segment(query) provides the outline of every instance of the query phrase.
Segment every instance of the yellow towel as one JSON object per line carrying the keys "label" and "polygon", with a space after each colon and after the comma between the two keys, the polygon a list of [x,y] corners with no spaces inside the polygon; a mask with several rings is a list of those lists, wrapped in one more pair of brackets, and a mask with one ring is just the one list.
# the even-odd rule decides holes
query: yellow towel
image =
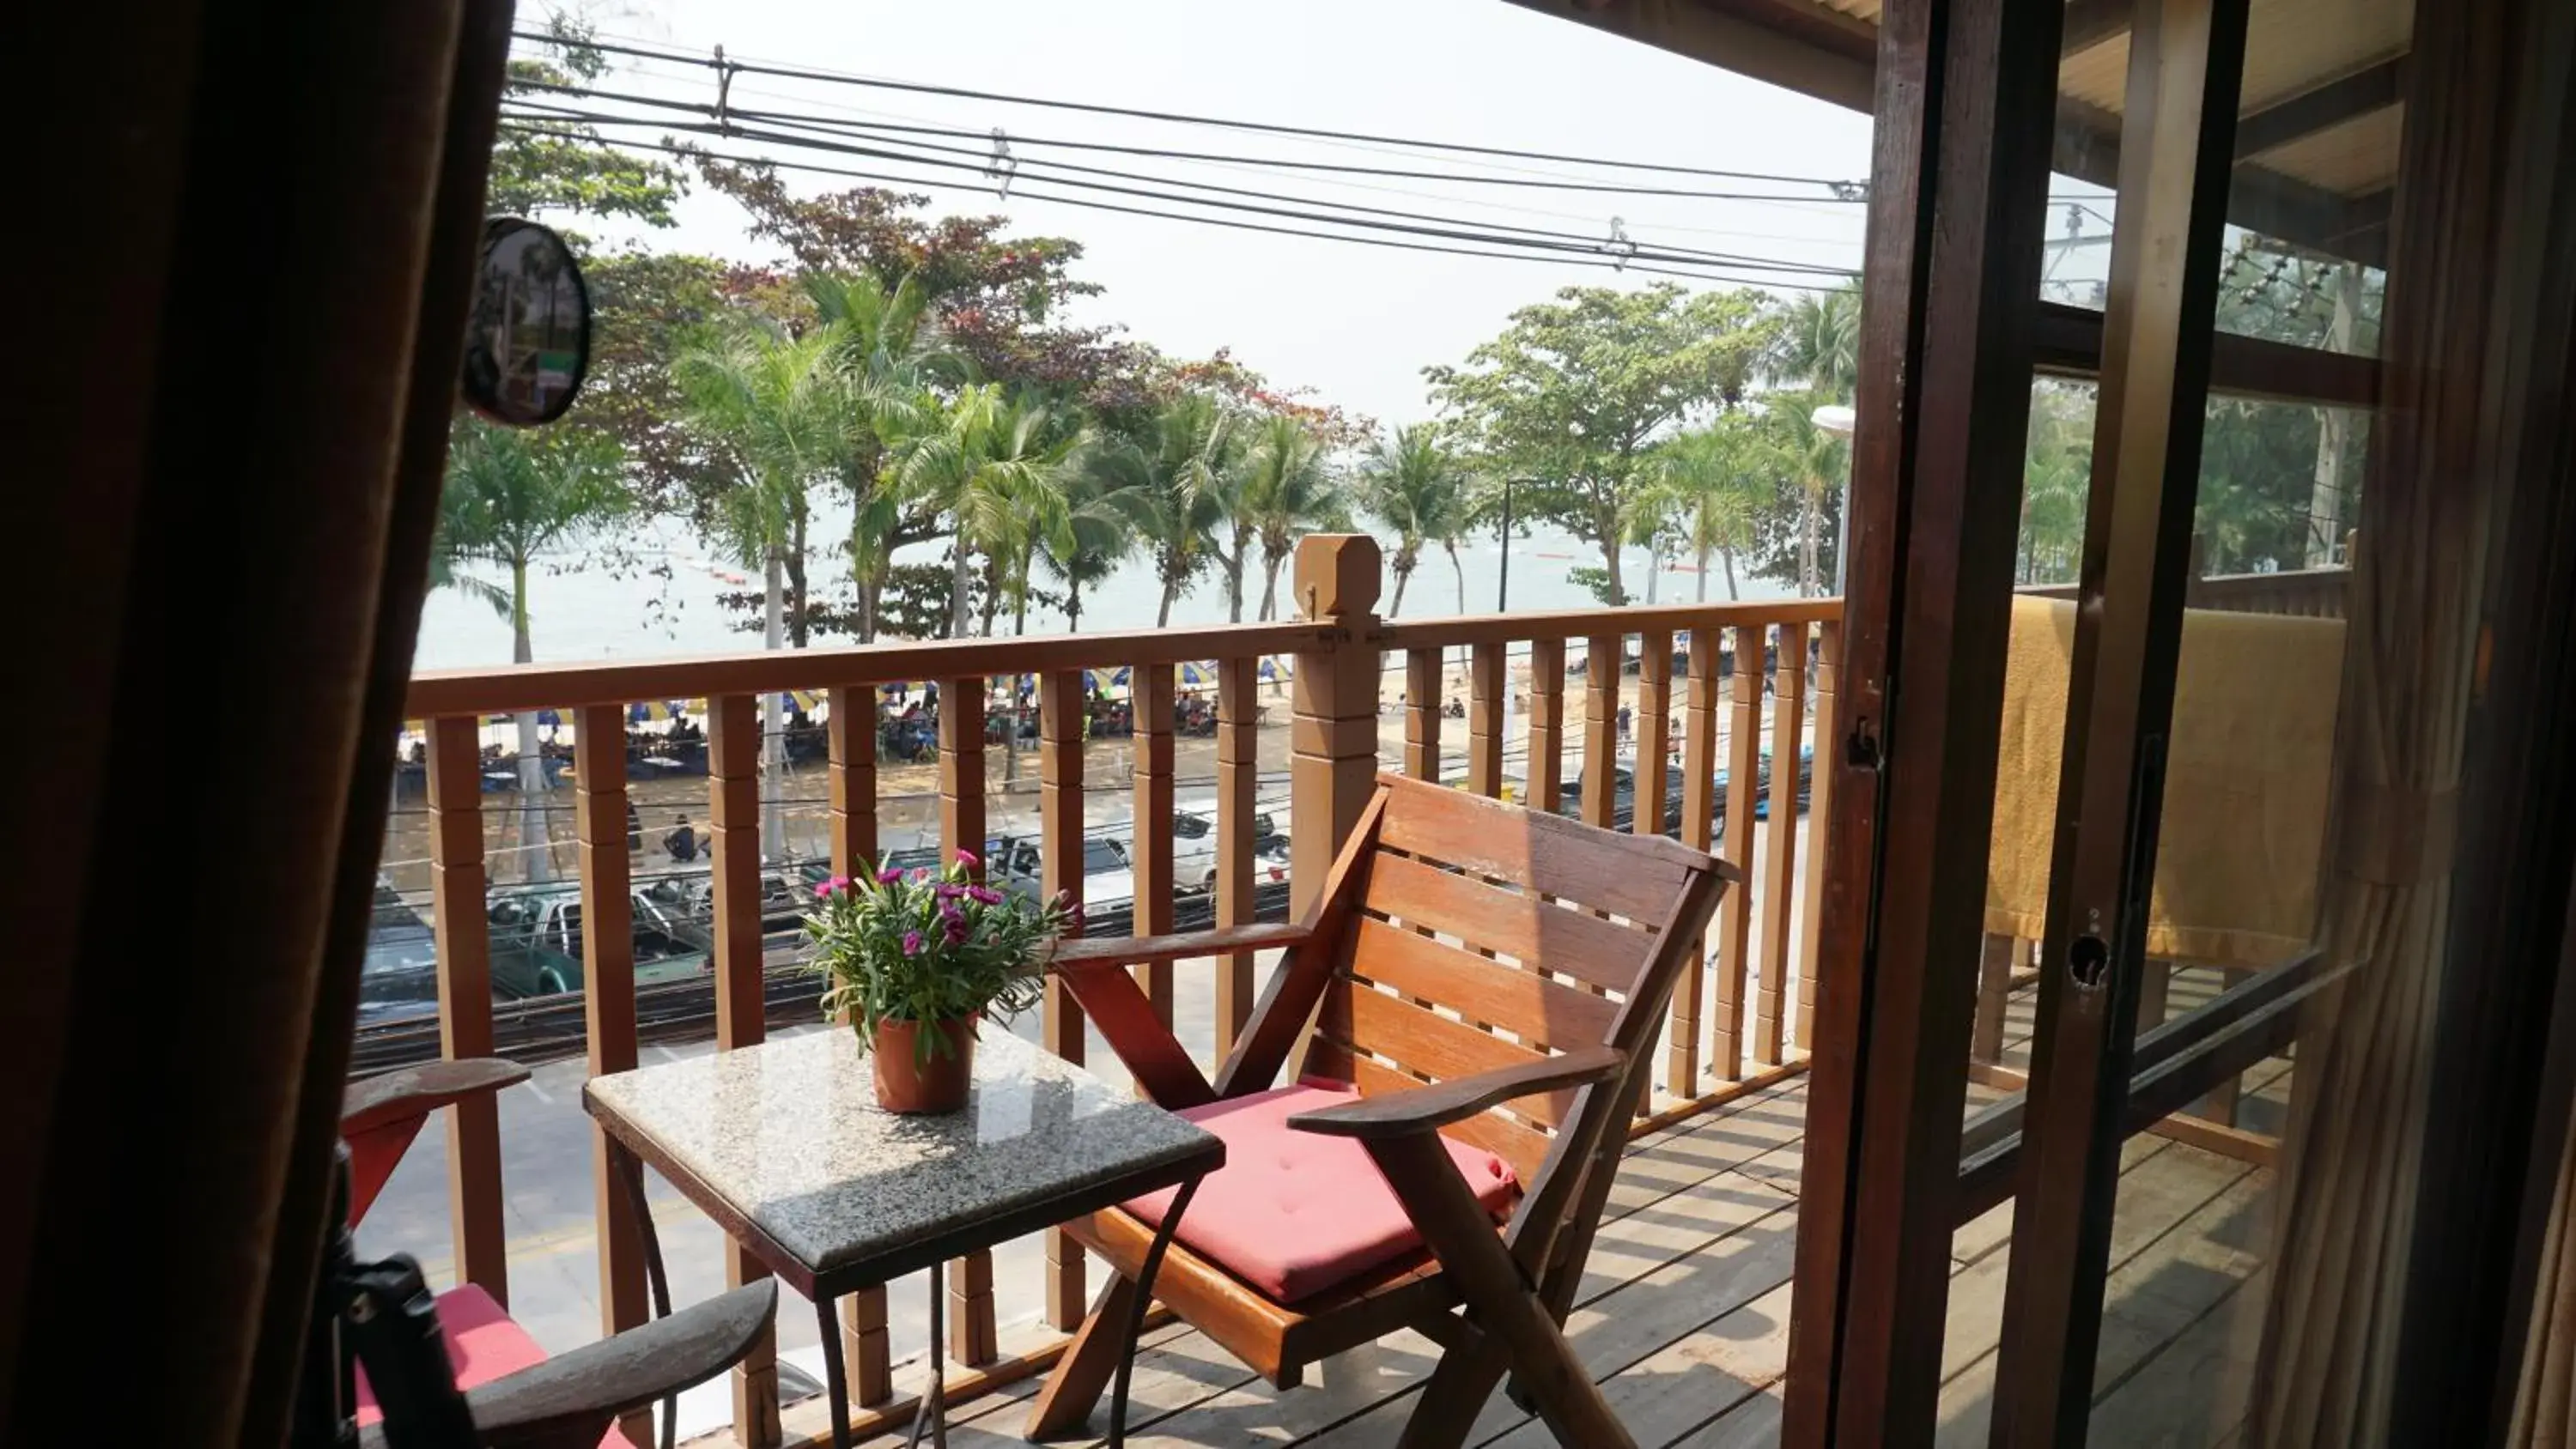
{"label": "yellow towel", "polygon": [[[2150,957],[2243,968],[2270,967],[2308,945],[2315,929],[2345,626],[2337,620],[2191,610],[2185,612],[2165,795],[2146,949]],[[1989,872],[1986,930],[2023,939],[2043,937],[2075,619],[2073,602],[2019,596],[2013,604]]]}

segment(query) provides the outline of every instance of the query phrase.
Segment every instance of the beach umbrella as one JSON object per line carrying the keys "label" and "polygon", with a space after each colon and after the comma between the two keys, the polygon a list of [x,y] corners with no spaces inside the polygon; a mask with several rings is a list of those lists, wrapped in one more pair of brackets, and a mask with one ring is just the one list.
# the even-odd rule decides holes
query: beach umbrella
{"label": "beach umbrella", "polygon": [[1182,684],[1196,686],[1209,685],[1216,682],[1216,667],[1212,661],[1204,663],[1191,661],[1179,664],[1179,679]]}
{"label": "beach umbrella", "polygon": [[1132,671],[1124,665],[1113,669],[1094,668],[1083,670],[1086,686],[1096,692],[1104,693],[1129,685]]}
{"label": "beach umbrella", "polygon": [[1284,662],[1275,656],[1263,657],[1258,664],[1258,678],[1265,682],[1274,682],[1283,678],[1291,677],[1293,672]]}

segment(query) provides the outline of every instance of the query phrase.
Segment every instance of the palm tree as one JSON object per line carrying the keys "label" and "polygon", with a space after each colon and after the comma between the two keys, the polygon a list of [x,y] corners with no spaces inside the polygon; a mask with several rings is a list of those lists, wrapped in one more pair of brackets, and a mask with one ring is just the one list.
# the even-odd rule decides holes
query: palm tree
{"label": "palm tree", "polygon": [[[793,587],[792,647],[807,643],[806,550],[812,488],[844,476],[864,410],[854,405],[840,355],[845,339],[838,324],[825,323],[800,337],[748,320],[721,338],[686,348],[674,361],[672,374],[692,423],[727,449],[739,469],[735,484],[720,497],[715,519],[723,541],[746,566],[764,570],[764,647],[775,650],[791,643],[786,604]],[[764,847],[774,858],[785,855],[784,815],[778,806],[785,776],[784,719],[776,691],[763,695],[767,777],[764,793]]]}
{"label": "palm tree", "polygon": [[907,434],[923,429],[936,403],[932,388],[967,380],[972,364],[952,347],[931,306],[927,290],[910,274],[890,287],[872,271],[854,274],[808,273],[803,283],[824,322],[838,329],[838,354],[853,411],[851,451],[843,473],[852,501],[850,556],[857,601],[857,634],[862,643],[874,639],[877,596],[889,568],[903,514],[897,499],[883,485],[886,460]]}
{"label": "palm tree", "polygon": [[[1391,438],[1382,442],[1364,468],[1363,508],[1396,534],[1397,546],[1390,567],[1397,583],[1387,617],[1398,617],[1407,587],[1425,543],[1439,542],[1449,549],[1454,568],[1457,564],[1456,541],[1464,535],[1473,516],[1470,489],[1471,475],[1461,460],[1444,446],[1436,429],[1426,424],[1399,428]],[[1459,571],[1463,604],[1463,570]]]}
{"label": "palm tree", "polygon": [[1769,396],[1769,420],[1783,470],[1799,489],[1800,587],[1802,597],[1815,597],[1822,592],[1819,552],[1824,499],[1849,475],[1843,439],[1816,423],[1815,412],[1829,401],[1817,393],[1788,393]]}
{"label": "palm tree", "polygon": [[[1249,450],[1236,500],[1237,537],[1233,563],[1239,576],[1249,543],[1258,542],[1265,571],[1259,619],[1267,622],[1276,616],[1278,575],[1299,534],[1320,529],[1338,529],[1348,526],[1348,508],[1338,492],[1322,441],[1304,423],[1287,415],[1273,415],[1261,421]],[[1236,590],[1234,619],[1240,623],[1240,588]]]}
{"label": "palm tree", "polygon": [[1215,534],[1232,514],[1230,500],[1244,451],[1236,418],[1203,394],[1185,394],[1166,404],[1150,419],[1142,439],[1121,442],[1093,451],[1088,462],[1098,487],[1116,498],[1140,541],[1151,550],[1161,591],[1156,628],[1168,627],[1173,604],[1210,560],[1222,554]]}
{"label": "palm tree", "polygon": [[1857,280],[1834,291],[1802,294],[1787,304],[1780,315],[1780,329],[1762,370],[1775,381],[1801,386],[1820,395],[1818,402],[1850,402],[1856,382],[1858,340],[1861,299]]}
{"label": "palm tree", "polygon": [[946,514],[954,521],[951,637],[965,638],[970,628],[970,555],[979,551],[996,564],[1003,585],[1017,596],[1017,615],[1024,625],[1030,560],[1042,540],[1069,529],[1065,466],[1079,439],[1050,439],[1050,415],[1043,406],[1013,398],[998,385],[984,384],[965,387],[944,413],[941,426],[902,445],[893,469],[896,494]]}
{"label": "palm tree", "polygon": [[1677,435],[1658,448],[1654,481],[1648,492],[1684,519],[1680,532],[1684,545],[1694,552],[1698,572],[1697,601],[1706,602],[1711,555],[1722,560],[1729,600],[1740,598],[1735,570],[1735,553],[1752,545],[1754,518],[1771,497],[1771,478],[1779,463],[1768,441],[1742,413],[1724,413],[1707,426]]}
{"label": "palm tree", "polygon": [[1096,465],[1095,460],[1107,445],[1088,433],[1082,436],[1061,475],[1065,511],[1055,527],[1039,539],[1035,561],[1066,585],[1067,632],[1079,633],[1083,589],[1108,578],[1132,551],[1136,540],[1132,521],[1114,471]]}
{"label": "palm tree", "polygon": [[[512,625],[514,663],[533,661],[528,594],[529,567],[543,556],[578,544],[629,515],[633,502],[622,481],[622,452],[614,438],[586,429],[523,430],[492,425],[468,418],[455,425],[433,548],[432,581],[483,600]],[[517,714],[520,791],[519,844],[528,880],[551,878],[551,843],[542,796],[544,780],[535,713]],[[494,564],[507,572],[507,588],[461,570],[471,563]]]}

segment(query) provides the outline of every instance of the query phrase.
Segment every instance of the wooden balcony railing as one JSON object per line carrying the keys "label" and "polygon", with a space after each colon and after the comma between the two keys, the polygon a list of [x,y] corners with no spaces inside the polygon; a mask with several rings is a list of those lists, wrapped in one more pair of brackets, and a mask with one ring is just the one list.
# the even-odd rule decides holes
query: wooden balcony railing
{"label": "wooden balcony railing", "polygon": [[[1250,924],[1267,904],[1293,914],[1320,885],[1380,766],[1386,667],[1403,669],[1401,769],[1420,778],[1451,779],[1448,725],[1459,724],[1459,787],[1555,809],[1563,795],[1570,667],[1579,666],[1577,813],[1602,827],[1673,833],[1747,870],[1669,1013],[1660,1085],[1639,1130],[1707,1110],[1803,1066],[1822,896],[1820,838],[1831,772],[1800,765],[1835,733],[1840,600],[1789,600],[1395,622],[1379,618],[1380,552],[1365,536],[1304,539],[1294,561],[1299,619],[1258,625],[421,673],[411,682],[408,716],[425,721],[440,1054],[487,1055],[496,1045],[478,731],[485,716],[553,708],[572,721],[581,905],[581,1039],[593,1074],[634,1066],[640,1038],[629,879],[626,707],[636,701],[707,699],[714,1037],[720,1050],[759,1042],[773,1012],[810,1009],[811,984],[786,983],[763,956],[759,699],[773,691],[822,691],[828,702],[828,854],[841,874],[879,854],[879,686],[936,680],[947,702],[938,731],[938,835],[944,852],[987,840],[986,680],[1035,678],[1042,889],[1083,893],[1087,669],[1133,671],[1133,932],[1155,934],[1175,925],[1174,669],[1215,661],[1215,877],[1206,910],[1216,926]],[[507,1301],[499,1122],[488,1102],[448,1110],[450,1218],[459,1273]],[[1284,659],[1290,680],[1288,901],[1264,894],[1255,872],[1261,665]],[[1045,1367],[1061,1338],[1003,1355],[989,1255],[949,1265],[950,1353],[968,1372],[954,1389],[969,1393]],[[593,1131],[603,1334],[635,1326],[645,1315],[642,1257],[630,1198],[608,1190],[605,1146]],[[909,1412],[893,1395],[885,1302],[881,1292],[845,1299],[844,1343],[863,1430]],[[1053,1233],[1043,1255],[1042,1320],[1059,1336],[1081,1321],[1088,1275],[1079,1248]],[[1248,951],[1179,969],[1213,971],[1214,1053],[1222,1056],[1250,1013],[1260,981]],[[762,1350],[737,1379],[738,1442],[768,1443],[777,1423],[775,1361]],[[1052,988],[1043,1001],[1040,1041],[1066,1060],[1082,1059],[1085,1027],[1073,1001]],[[1465,718],[1444,718],[1444,655],[1467,659]],[[1167,1021],[1174,1007],[1173,965],[1146,967],[1142,985]],[[1511,771],[1515,716],[1525,720],[1518,776]],[[1617,723],[1623,701],[1632,709],[1627,749]],[[730,1279],[758,1270],[732,1253]]]}

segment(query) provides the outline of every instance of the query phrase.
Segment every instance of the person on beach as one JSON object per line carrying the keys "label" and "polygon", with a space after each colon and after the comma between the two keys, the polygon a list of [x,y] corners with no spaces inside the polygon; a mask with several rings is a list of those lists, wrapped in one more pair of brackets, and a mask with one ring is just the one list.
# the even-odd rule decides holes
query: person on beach
{"label": "person on beach", "polygon": [[664,845],[667,853],[674,862],[693,862],[701,852],[701,841],[698,833],[692,826],[687,815],[678,816],[675,828],[665,836]]}

